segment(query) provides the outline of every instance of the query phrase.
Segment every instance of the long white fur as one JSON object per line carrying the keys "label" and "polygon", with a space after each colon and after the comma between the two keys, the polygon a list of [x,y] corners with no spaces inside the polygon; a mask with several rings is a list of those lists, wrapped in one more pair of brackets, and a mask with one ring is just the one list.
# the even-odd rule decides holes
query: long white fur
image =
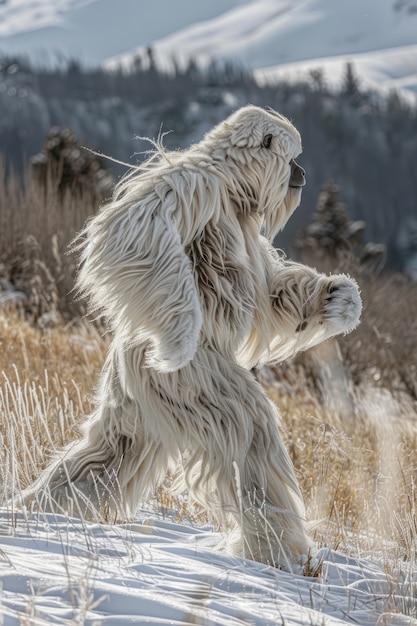
{"label": "long white fur", "polygon": [[[305,528],[303,503],[294,470],[279,433],[279,415],[250,370],[259,365],[281,361],[336,334],[351,331],[359,321],[361,302],[357,286],[348,276],[325,276],[310,268],[281,258],[270,243],[299,204],[302,189],[289,187],[291,160],[301,152],[301,138],[291,123],[280,114],[249,105],[235,112],[188,150],[175,152],[158,151],[141,167],[131,172],[116,187],[113,199],[87,225],[81,236],[81,261],[78,283],[81,293],[89,298],[91,310],[104,314],[114,335],[97,393],[96,408],[84,424],[83,438],[66,448],[23,495],[22,502],[87,517],[123,518],[133,516],[137,507],[171,470],[190,495],[213,513],[228,533],[230,551],[256,559],[284,566],[305,561],[310,545]],[[263,145],[265,135],[273,134],[270,148]]]}

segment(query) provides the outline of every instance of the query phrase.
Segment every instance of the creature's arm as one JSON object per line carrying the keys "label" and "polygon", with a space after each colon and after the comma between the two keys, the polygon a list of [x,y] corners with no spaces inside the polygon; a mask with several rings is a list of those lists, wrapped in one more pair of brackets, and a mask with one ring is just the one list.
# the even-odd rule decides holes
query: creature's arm
{"label": "creature's arm", "polygon": [[127,200],[114,206],[110,205],[92,219],[84,232],[84,243],[82,247],[82,263],[78,278],[79,291],[88,297],[92,311],[100,311],[105,315],[112,330],[126,347],[142,344],[146,350],[146,366],[165,372],[174,371],[188,364],[193,357],[197,348],[202,321],[202,315],[190,260],[185,254],[174,216],[176,204],[174,194],[161,186],[163,191],[150,193],[142,199],[132,203]]}
{"label": "creature's arm", "polygon": [[270,361],[281,361],[322,342],[333,336],[351,331],[358,325],[361,312],[361,300],[356,282],[346,275],[336,275],[326,276],[307,266],[280,258],[272,249],[267,250],[265,259],[268,266],[268,280],[270,300],[272,313],[270,321]]}

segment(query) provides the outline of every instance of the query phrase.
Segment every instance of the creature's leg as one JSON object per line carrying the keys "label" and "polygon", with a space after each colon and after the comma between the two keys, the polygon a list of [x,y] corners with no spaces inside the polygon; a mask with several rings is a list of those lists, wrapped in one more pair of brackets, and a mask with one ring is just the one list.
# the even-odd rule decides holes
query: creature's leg
{"label": "creature's leg", "polygon": [[120,360],[111,353],[104,371],[96,409],[83,426],[84,435],[82,439],[70,445],[60,453],[42,473],[36,483],[24,491],[17,499],[20,503],[45,511],[53,511],[90,519],[113,521],[134,515],[137,506],[164,477],[171,458],[170,449],[174,450],[174,446],[164,446],[154,438],[145,425],[144,417],[139,405],[121,386]]}
{"label": "creature's leg", "polygon": [[278,431],[278,422],[275,415],[275,408],[266,397],[262,402],[258,401],[258,416],[263,415],[264,419],[254,423],[254,435],[246,458],[239,469],[241,489],[243,497],[243,505],[246,512],[244,519],[243,534],[247,548],[246,553],[256,560],[282,566],[287,569],[296,564],[303,565],[307,560],[312,546],[306,534],[304,506],[292,463]]}
{"label": "creature's leg", "polygon": [[177,395],[175,411],[184,426],[187,438],[187,448],[184,457],[184,477],[191,494],[204,506],[214,512],[221,524],[232,525],[237,532],[232,533],[231,548],[234,553],[285,567],[306,561],[309,548],[309,542],[304,525],[302,500],[292,463],[278,433],[279,421],[275,407],[268,399],[262,388],[248,371],[213,352],[199,350],[191,365],[178,372],[177,389],[188,390],[187,394]]}

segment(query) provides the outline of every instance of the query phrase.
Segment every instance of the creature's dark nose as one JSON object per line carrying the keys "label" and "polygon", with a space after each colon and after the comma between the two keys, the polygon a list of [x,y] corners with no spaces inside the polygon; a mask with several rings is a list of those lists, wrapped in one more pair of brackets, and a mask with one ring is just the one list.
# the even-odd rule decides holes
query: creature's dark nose
{"label": "creature's dark nose", "polygon": [[306,173],[304,169],[300,166],[299,166],[295,160],[291,160],[291,173],[289,185],[291,187],[303,187],[306,183]]}

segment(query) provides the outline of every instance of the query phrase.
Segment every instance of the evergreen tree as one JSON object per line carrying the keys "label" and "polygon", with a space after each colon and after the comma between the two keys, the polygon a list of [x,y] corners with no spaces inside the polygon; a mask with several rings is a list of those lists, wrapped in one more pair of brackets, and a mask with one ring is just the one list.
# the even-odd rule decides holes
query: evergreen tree
{"label": "evergreen tree", "polygon": [[354,106],[359,106],[363,103],[364,99],[364,95],[361,89],[359,79],[355,73],[354,68],[352,63],[347,63],[342,81],[341,88],[341,94],[342,98],[349,103]]}
{"label": "evergreen tree", "polygon": [[294,243],[295,248],[300,252],[316,258],[337,262],[345,258],[353,257],[362,264],[380,265],[385,256],[385,246],[382,244],[364,243],[364,236],[366,225],[363,220],[351,220],[345,205],[338,200],[339,188],[331,179],[321,189],[312,221],[306,228],[299,233]]}

